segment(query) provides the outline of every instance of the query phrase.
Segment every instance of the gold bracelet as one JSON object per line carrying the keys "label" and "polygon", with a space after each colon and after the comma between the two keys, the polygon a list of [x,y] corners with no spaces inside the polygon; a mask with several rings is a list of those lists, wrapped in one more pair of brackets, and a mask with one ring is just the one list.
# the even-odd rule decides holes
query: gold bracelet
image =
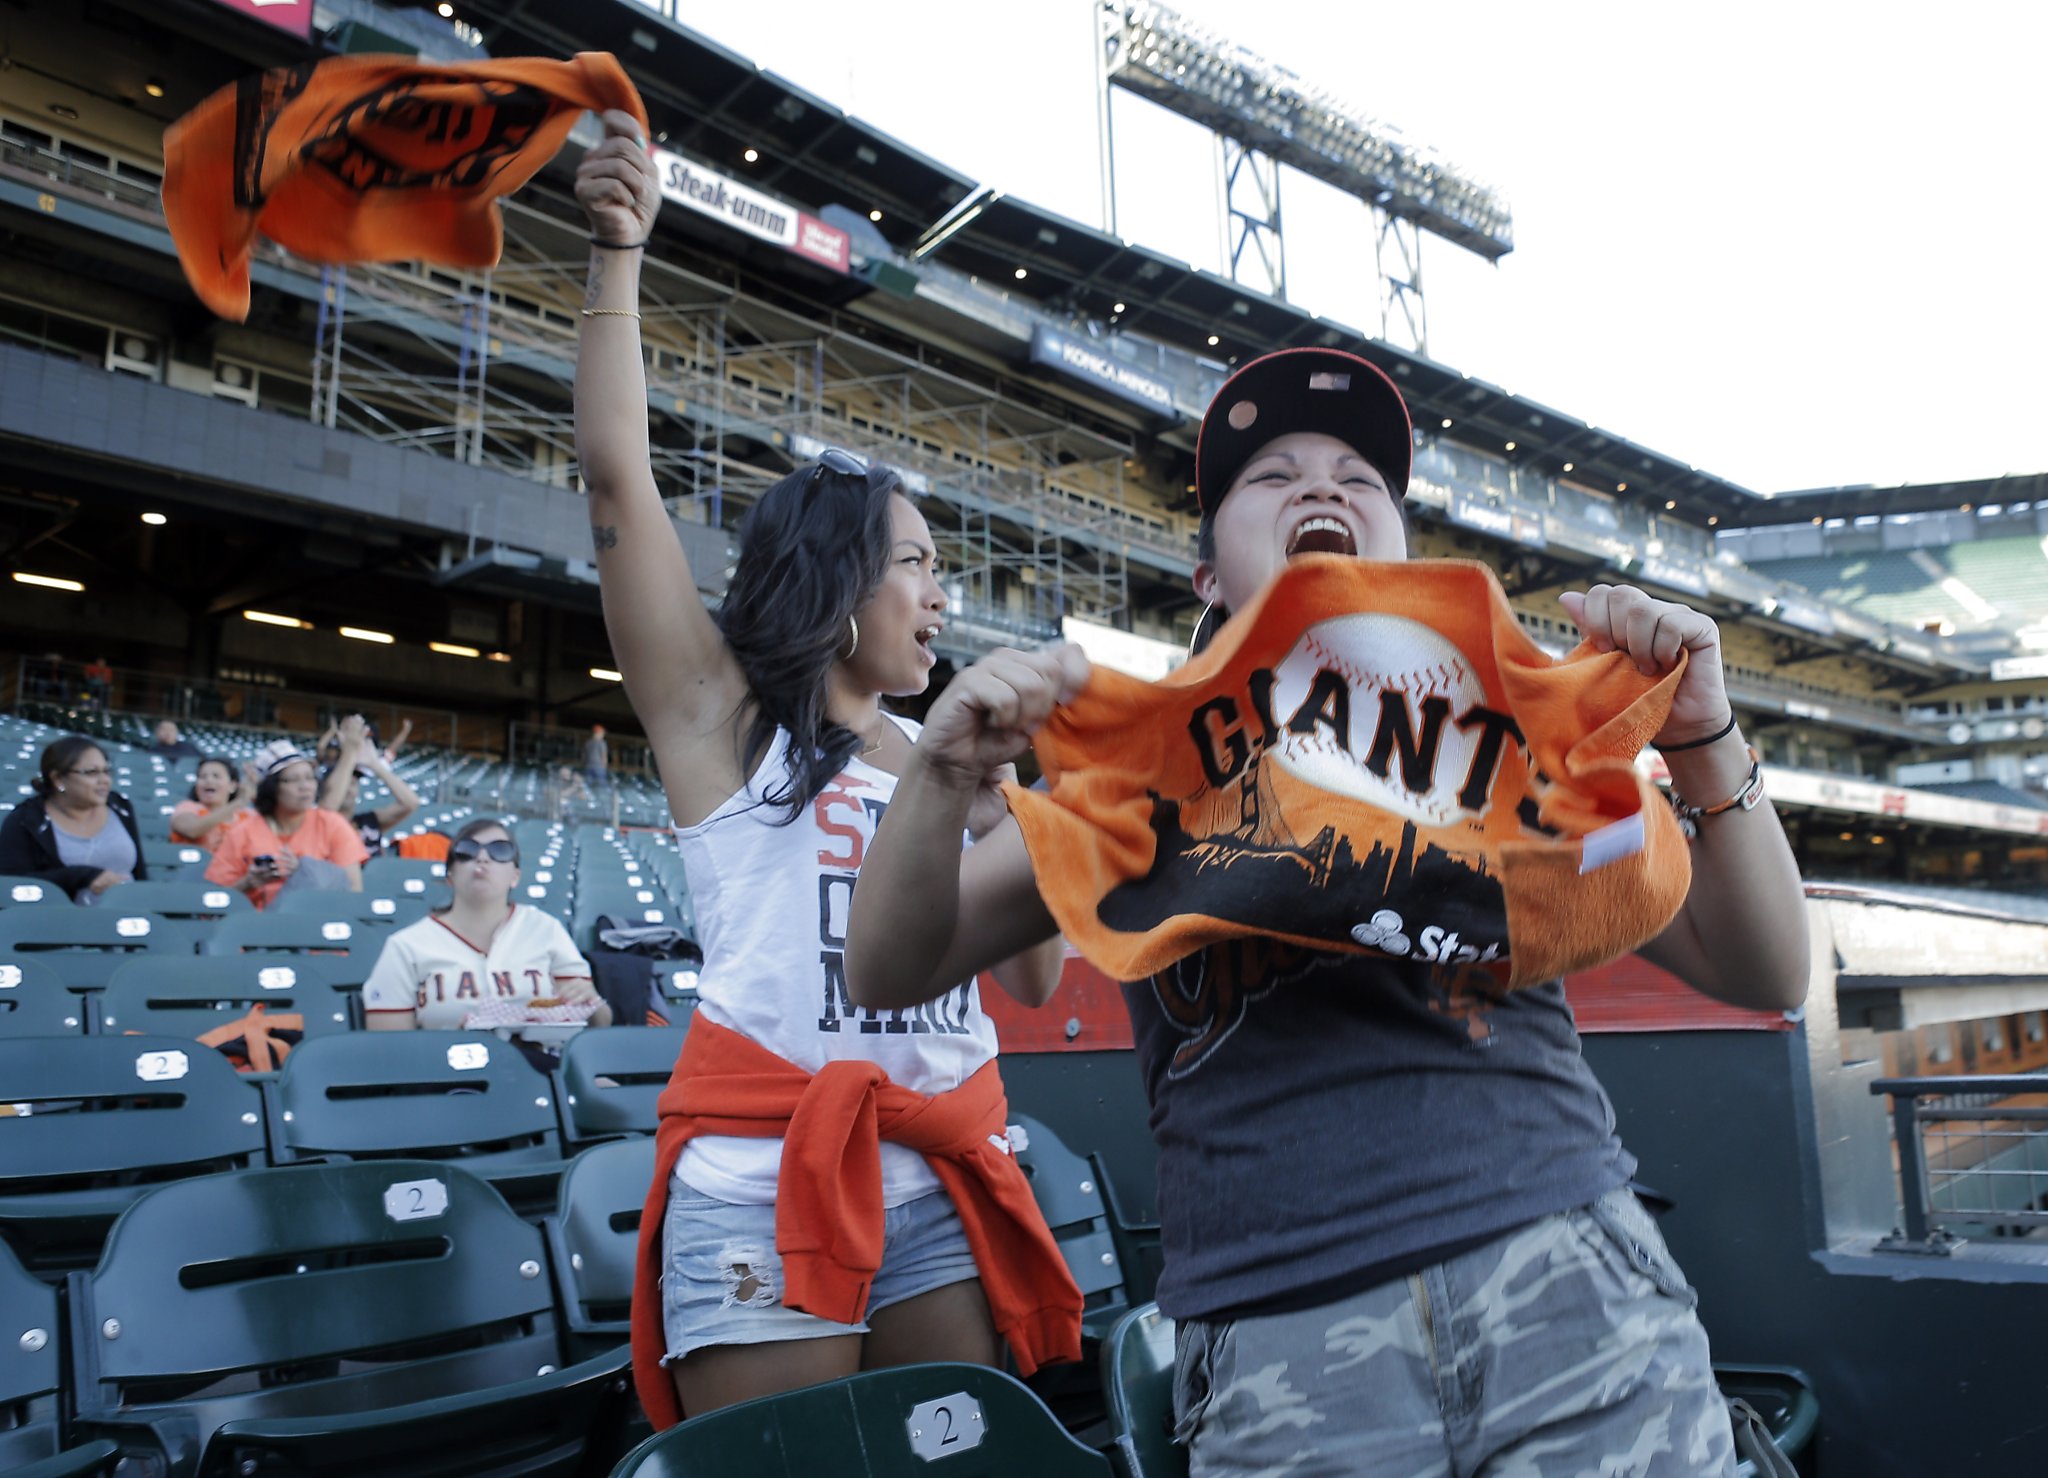
{"label": "gold bracelet", "polygon": [[585,308],[580,310],[583,317],[602,316],[616,316],[629,317],[637,321],[641,319],[641,312],[630,310],[606,308]]}

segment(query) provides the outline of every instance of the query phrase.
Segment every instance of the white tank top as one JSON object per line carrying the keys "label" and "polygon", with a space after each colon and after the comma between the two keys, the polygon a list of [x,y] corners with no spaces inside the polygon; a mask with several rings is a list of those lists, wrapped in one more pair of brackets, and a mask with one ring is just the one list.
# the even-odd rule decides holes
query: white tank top
{"label": "white tank top", "polygon": [[[844,935],[854,879],[896,785],[896,777],[854,758],[793,822],[777,826],[786,811],[758,800],[786,783],[787,732],[780,729],[747,785],[698,825],[676,828],[705,959],[698,979],[700,1013],[811,1072],[834,1060],[873,1060],[899,1085],[928,1094],[953,1089],[996,1055],[996,1035],[972,979],[916,1009],[880,1011],[852,1007],[843,982]],[[736,1204],[773,1204],[779,1172],[782,1139],[702,1135],[685,1144],[675,1175],[707,1195]],[[938,1181],[919,1153],[887,1142],[881,1145],[884,1205],[894,1207],[938,1188]],[[898,717],[895,721],[914,741],[919,726]]]}

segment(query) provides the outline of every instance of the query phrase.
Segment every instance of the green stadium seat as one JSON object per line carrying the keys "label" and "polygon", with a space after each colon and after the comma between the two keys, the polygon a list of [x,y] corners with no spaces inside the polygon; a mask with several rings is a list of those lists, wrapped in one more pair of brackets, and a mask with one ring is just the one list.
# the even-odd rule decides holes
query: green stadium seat
{"label": "green stadium seat", "polygon": [[364,891],[375,896],[409,896],[423,899],[431,904],[447,902],[444,863],[425,859],[382,856],[371,859],[363,865]]}
{"label": "green stadium seat", "polygon": [[562,1474],[596,1470],[614,1454],[628,1386],[624,1348],[571,1364],[556,1321],[542,1238],[481,1181],[446,1163],[400,1160],[245,1172],[160,1188],[139,1198],[114,1227],[97,1269],[68,1280],[74,1328],[86,1331],[70,1352],[78,1431],[109,1439],[174,1478],[270,1473],[299,1475]]}
{"label": "green stadium seat", "polygon": [[56,971],[37,957],[0,958],[0,1037],[79,1036],[88,1032],[91,1010],[88,998],[68,988]]}
{"label": "green stadium seat", "polygon": [[1026,1115],[1012,1114],[1014,1124],[1024,1131],[1025,1145],[1014,1154],[1031,1185],[1034,1196],[1084,1297],[1083,1332],[1089,1338],[1102,1339],[1129,1308],[1125,1280],[1096,1166],[1067,1147],[1048,1127]]}
{"label": "green stadium seat", "polygon": [[193,953],[191,925],[176,923],[151,914],[127,914],[66,903],[21,906],[0,912],[0,957],[30,955],[49,965],[74,990],[101,989],[116,968],[132,956],[154,953]]}
{"label": "green stadium seat", "polygon": [[383,944],[384,927],[346,919],[327,919],[314,914],[296,914],[265,911],[231,916],[218,922],[202,941],[201,952],[207,955],[303,953],[342,956],[363,952],[372,962]]}
{"label": "green stadium seat", "polygon": [[213,860],[213,855],[195,841],[155,841],[144,836],[141,845],[141,860],[150,867],[150,880],[155,883],[159,876],[181,880],[188,876],[199,877]]}
{"label": "green stadium seat", "polygon": [[69,897],[49,881],[32,877],[0,876],[0,909],[22,905],[71,903]]}
{"label": "green stadium seat", "polygon": [[569,1332],[594,1350],[627,1338],[636,1262],[638,1232],[655,1167],[654,1139],[645,1136],[591,1147],[574,1157],[562,1179],[558,1210],[542,1220]]}
{"label": "green stadium seat", "polygon": [[404,1032],[357,1032],[310,1039],[293,1051],[272,1087],[277,1129],[274,1157],[278,1163],[315,1159],[428,1158],[453,1162],[491,1182],[519,1206],[537,1215],[552,1208],[563,1165],[552,1080],[535,1072],[518,1049],[490,1034],[420,1030]]}
{"label": "green stadium seat", "polygon": [[682,1026],[663,1028],[614,1028],[579,1032],[565,1044],[557,1075],[565,1129],[570,1141],[588,1141],[618,1136],[652,1134],[657,1126],[656,1101],[668,1082],[687,1033]]}
{"label": "green stadium seat", "polygon": [[[1818,1427],[1820,1411],[1818,1400],[1805,1373],[1789,1366],[1715,1363],[1714,1370],[1717,1383],[1725,1396],[1746,1401],[1762,1420],[1778,1450],[1788,1458],[1799,1458],[1810,1447]],[[1736,1465],[1737,1478],[1756,1478],[1758,1467],[1746,1457]]]}
{"label": "green stadium seat", "polygon": [[579,876],[573,917],[572,934],[579,949],[587,955],[595,942],[595,932],[602,917],[611,916],[636,925],[665,925],[679,929],[688,937],[694,938],[694,920],[669,897],[665,890],[651,880],[636,888],[620,883],[585,884]]}
{"label": "green stadium seat", "polygon": [[90,1265],[111,1221],[151,1183],[263,1164],[265,1145],[261,1094],[218,1053],[173,1037],[0,1038],[0,1076],[8,1102],[31,1109],[0,1118],[0,1232],[33,1270]]}
{"label": "green stadium seat", "polygon": [[674,1025],[685,1025],[696,1009],[700,998],[698,986],[702,961],[693,948],[683,958],[655,962],[653,972],[656,1008],[662,1011]]}
{"label": "green stadium seat", "polygon": [[260,1004],[268,1015],[297,1014],[302,1020],[301,1031],[308,1037],[352,1029],[352,998],[334,985],[317,956],[283,959],[261,955],[229,956],[153,957],[132,961],[119,968],[93,1003],[96,1009],[95,1030],[103,1035],[142,1033],[194,1039],[220,1025],[242,1018]]}
{"label": "green stadium seat", "polygon": [[62,1443],[59,1391],[61,1378],[59,1306],[56,1287],[27,1273],[4,1243],[0,1242],[0,1471],[15,1472],[26,1464],[56,1456]]}
{"label": "green stadium seat", "polygon": [[216,920],[229,915],[254,912],[242,891],[199,880],[195,881],[134,881],[108,889],[97,906],[127,913],[151,913],[173,920]]}
{"label": "green stadium seat", "polygon": [[1161,1313],[1156,1304],[1146,1304],[1129,1310],[1112,1328],[1101,1344],[1100,1361],[1104,1398],[1112,1438],[1111,1455],[1122,1478],[1182,1478],[1188,1471],[1187,1453],[1173,1443],[1173,1385],[1175,1362],[1175,1322]]}
{"label": "green stadium seat", "polygon": [[935,1478],[1109,1478],[1113,1471],[1105,1457],[1073,1438],[1031,1390],[1000,1370],[968,1364],[936,1363],[896,1367],[740,1404],[678,1424],[637,1447],[614,1471],[613,1478],[693,1478],[744,1474],[751,1478],[898,1478],[929,1473]]}
{"label": "green stadium seat", "polygon": [[276,916],[311,917],[329,921],[343,921],[398,929],[427,916],[430,906],[426,896],[392,892],[296,891],[280,893],[266,912]]}
{"label": "green stadium seat", "polygon": [[121,1478],[118,1467],[120,1451],[117,1445],[108,1441],[100,1440],[65,1450],[47,1459],[8,1469],[9,1478]]}

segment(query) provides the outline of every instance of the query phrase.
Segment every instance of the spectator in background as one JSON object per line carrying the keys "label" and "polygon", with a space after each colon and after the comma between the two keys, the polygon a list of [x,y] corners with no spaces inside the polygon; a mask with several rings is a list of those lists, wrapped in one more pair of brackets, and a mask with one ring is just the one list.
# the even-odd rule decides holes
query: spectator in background
{"label": "spectator in background", "polygon": [[112,788],[112,771],[107,755],[92,739],[67,735],[44,748],[30,798],[10,810],[0,828],[0,875],[43,879],[83,904],[95,904],[109,887],[148,876],[132,805]]}
{"label": "spectator in background", "polygon": [[154,731],[154,741],[147,749],[148,753],[174,762],[181,759],[203,759],[203,752],[199,747],[182,737],[176,722],[166,717],[158,722]]}
{"label": "spectator in background", "polygon": [[559,771],[557,809],[558,819],[567,820],[572,814],[574,806],[579,803],[588,803],[593,798],[581,774],[568,766],[562,766]]}
{"label": "spectator in background", "polygon": [[[395,772],[376,745],[373,732],[362,715],[350,715],[337,726],[330,767],[321,782],[321,807],[345,816],[356,829],[368,856],[374,857],[384,851],[386,834],[418,810],[421,798]],[[358,810],[359,777],[367,775],[381,780],[391,794],[391,801],[379,807]]]}
{"label": "spectator in background", "polygon": [[608,769],[608,747],[605,727],[601,724],[593,724],[590,737],[583,747],[583,764],[585,779],[589,789],[594,793],[606,785]]}
{"label": "spectator in background", "polygon": [[401,718],[401,727],[390,744],[384,746],[382,753],[386,763],[395,765],[397,756],[412,731],[413,725],[410,717]]}
{"label": "spectator in background", "polygon": [[312,759],[287,740],[277,740],[260,752],[255,765],[260,774],[253,806],[230,826],[205,874],[215,884],[242,888],[256,907],[263,908],[285,887],[361,891],[361,865],[368,853],[348,820],[317,805],[317,779]]}
{"label": "spectator in background", "polygon": [[189,796],[177,804],[170,819],[170,831],[175,839],[192,842],[215,853],[229,825],[253,805],[260,780],[254,765],[245,764],[238,784],[232,761],[215,755],[201,761]]}
{"label": "spectator in background", "polygon": [[111,688],[115,673],[102,654],[96,657],[93,662],[84,667],[83,674],[91,704],[102,710],[110,706]]}
{"label": "spectator in background", "polygon": [[[511,901],[522,874],[517,846],[502,822],[480,817],[465,824],[454,837],[447,856],[447,878],[453,898],[449,906],[395,932],[386,940],[362,992],[368,1030],[461,1029],[471,1013],[494,1001],[514,1001],[531,1007],[597,1001],[587,1025],[610,1025],[612,1012],[597,996],[589,963],[581,956],[561,922],[551,914]],[[531,1060],[556,1055],[529,1043],[516,1042]]]}

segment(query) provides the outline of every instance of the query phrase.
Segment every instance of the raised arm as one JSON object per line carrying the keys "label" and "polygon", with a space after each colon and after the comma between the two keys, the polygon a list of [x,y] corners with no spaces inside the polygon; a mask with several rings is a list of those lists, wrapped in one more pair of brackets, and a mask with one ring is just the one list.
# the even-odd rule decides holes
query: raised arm
{"label": "raised arm", "polygon": [[747,691],[744,676],[705,607],[653,477],[649,460],[648,407],[639,316],[641,266],[659,204],[658,178],[636,121],[621,111],[603,114],[606,137],[579,165],[575,189],[593,235],[574,390],[577,455],[586,489],[603,607],[613,655],[636,713],[646,729],[678,819],[703,814],[730,793],[737,765],[730,741]]}
{"label": "raised arm", "polygon": [[[1028,852],[1014,819],[1007,819],[963,855],[957,842],[988,776],[1019,753],[1056,704],[1077,694],[1087,679],[1087,664],[1079,649],[1065,644],[1036,653],[998,651],[956,677],[933,706],[862,866],[851,906],[845,960],[849,993],[856,1005],[896,1010],[934,998],[966,978],[1041,947],[1056,931],[1040,897]],[[1029,1004],[1041,1004],[1058,980],[1056,969],[1011,968],[998,972],[999,981]]]}
{"label": "raised arm", "polygon": [[[1804,893],[1795,858],[1774,810],[1766,799],[1747,811],[1739,806],[1702,819],[1692,847],[1693,880],[1685,901],[1672,923],[1640,953],[1714,999],[1753,1009],[1790,1010],[1804,1002],[1809,964]],[[1656,600],[1634,587],[1595,585],[1587,593],[1568,592],[1561,601],[1596,647],[1625,650],[1645,673],[1668,671],[1682,649],[1690,656],[1665,729],[1657,736],[1676,791],[1687,802],[1707,809],[1738,793],[1747,779],[1750,762],[1726,692],[1716,623],[1684,605]]]}

